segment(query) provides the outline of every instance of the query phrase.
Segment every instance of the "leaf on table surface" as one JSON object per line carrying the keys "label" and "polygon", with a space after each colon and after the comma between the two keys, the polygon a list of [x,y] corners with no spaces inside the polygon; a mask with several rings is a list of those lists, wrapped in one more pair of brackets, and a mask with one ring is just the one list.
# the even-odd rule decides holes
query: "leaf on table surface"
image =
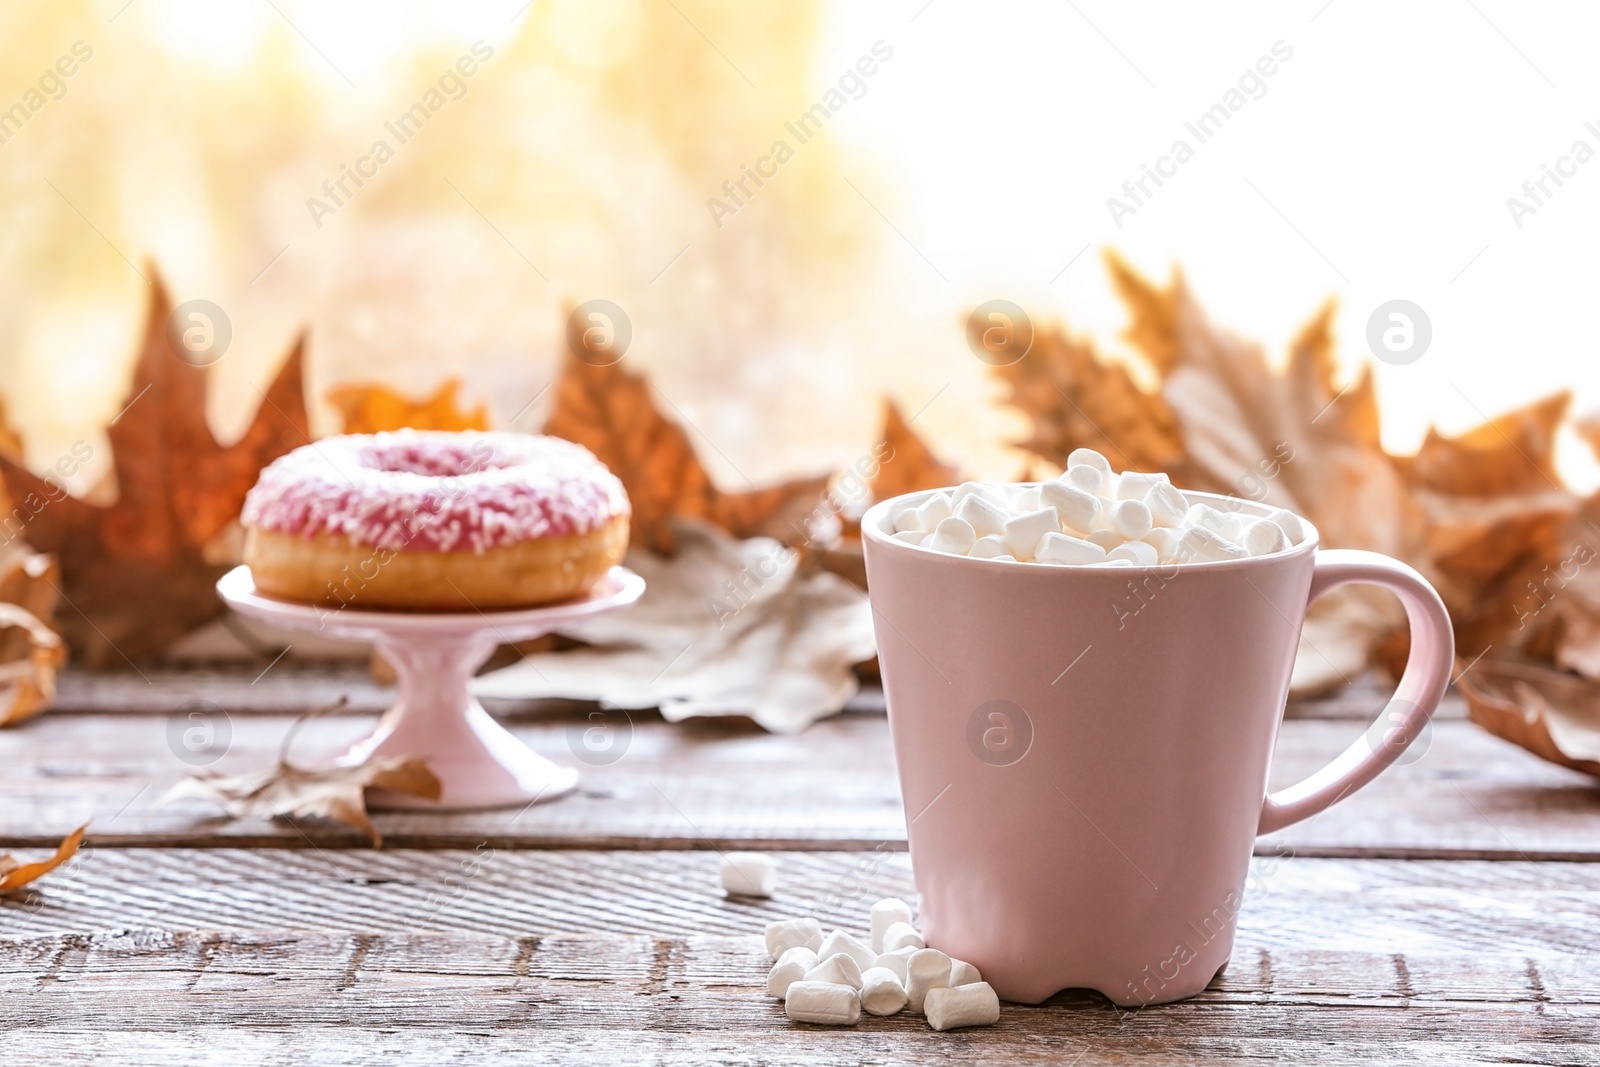
{"label": "leaf on table surface", "polygon": [[1550,761],[1600,777],[1600,688],[1565,672],[1535,663],[1485,658],[1468,668],[1457,682],[1467,700],[1470,718],[1481,727]]}
{"label": "leaf on table surface", "polygon": [[333,819],[357,829],[369,837],[375,847],[382,847],[382,838],[367,814],[366,789],[378,789],[437,800],[443,787],[421,756],[397,756],[370,758],[362,762],[313,768],[295,767],[286,756],[297,728],[312,716],[343,706],[342,700],[326,708],[315,709],[299,717],[287,733],[275,768],[235,775],[202,772],[178,782],[156,803],[158,807],[181,799],[196,798],[218,803],[231,818],[315,817]]}
{"label": "leaf on table surface", "polygon": [[457,396],[462,384],[458,379],[448,379],[432,396],[420,401],[413,401],[378,383],[351,383],[334,387],[326,393],[326,399],[339,410],[344,434],[367,434],[406,428],[449,431],[489,429],[487,406],[481,404],[467,412],[461,406]]}
{"label": "leaf on table surface", "polygon": [[166,325],[172,306],[160,281],[154,282],[144,340],[122,411],[107,429],[116,483],[116,502],[102,507],[68,495],[58,481],[47,481],[0,454],[0,472],[11,497],[30,511],[22,532],[30,543],[59,557],[66,610],[61,625],[70,645],[90,668],[138,660],[222,612],[213,584],[227,566],[207,561],[206,546],[236,520],[246,495],[264,464],[309,440],[302,381],[303,345],[298,342],[262,397],[258,411],[242,438],[227,447],[216,442],[205,417],[208,368],[193,366],[168,349]]}
{"label": "leaf on table surface", "polygon": [[795,479],[770,487],[730,493],[717,488],[698,459],[685,430],[662,414],[651,393],[656,391],[642,375],[631,374],[618,364],[598,366],[569,355],[556,388],[554,409],[543,431],[586,446],[622,480],[632,506],[631,542],[667,554],[675,550],[671,520],[681,517],[707,520],[739,538],[770,536],[794,545],[805,541],[830,479],[826,476]]}
{"label": "leaf on table surface", "polygon": [[939,459],[921,437],[916,434],[893,401],[886,400],[883,432],[880,439],[880,460],[877,472],[869,484],[873,499],[880,501],[904,494],[953,485],[961,481],[958,468]]}
{"label": "leaf on table surface", "polygon": [[10,854],[0,854],[0,893],[9,892],[23,887],[62,865],[76,853],[84,837],[87,823],[65,837],[52,856],[47,859],[31,863],[23,863]]}
{"label": "leaf on table surface", "polygon": [[611,709],[658,708],[670,722],[696,716],[745,715],[772,732],[792,733],[840,710],[859,688],[852,666],[876,654],[871,615],[866,598],[845,580],[825,571],[807,573],[800,566],[800,556],[769,537],[737,541],[705,522],[679,521],[672,532],[679,552],[666,558],[635,546],[625,562],[646,580],[646,593],[632,609],[560,631],[593,647],[530,656],[518,664],[474,678],[473,690],[477,695],[507,698],[565,697],[594,700]]}
{"label": "leaf on table surface", "polygon": [[0,663],[0,726],[10,725],[31,717],[49,705],[54,699],[56,674],[66,657],[65,645],[58,634],[29,611],[14,603],[0,603],[0,627],[7,631],[18,631],[28,643],[25,656]]}

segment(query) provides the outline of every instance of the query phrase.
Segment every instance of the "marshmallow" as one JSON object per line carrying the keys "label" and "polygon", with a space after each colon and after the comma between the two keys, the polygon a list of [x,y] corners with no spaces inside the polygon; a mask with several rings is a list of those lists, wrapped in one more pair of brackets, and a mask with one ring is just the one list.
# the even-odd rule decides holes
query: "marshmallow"
{"label": "marshmallow", "polygon": [[1142,541],[1129,541],[1108,552],[1108,561],[1124,560],[1136,566],[1155,566],[1159,560],[1159,555],[1156,548]]}
{"label": "marshmallow", "polygon": [[857,963],[859,971],[875,966],[878,953],[856,937],[842,930],[835,930],[826,937],[821,945],[816,951],[819,959],[825,961],[840,953],[850,956]]}
{"label": "marshmallow", "polygon": [[777,875],[776,861],[770,855],[750,852],[731,852],[724,854],[721,869],[721,879],[724,892],[728,895],[771,897],[776,885]]}
{"label": "marshmallow", "polygon": [[853,1025],[859,1021],[861,1009],[859,994],[852,987],[821,982],[799,981],[790,986],[785,1001],[785,1011],[788,1018],[793,1021],[831,1025]]}
{"label": "marshmallow", "polygon": [[916,509],[916,527],[926,532],[931,532],[941,520],[953,514],[953,506],[950,495],[944,491],[931,496]]}
{"label": "marshmallow", "polygon": [[1092,466],[1083,465],[1069,468],[1060,478],[1061,482],[1083,490],[1098,498],[1104,495],[1103,491],[1109,479],[1109,475]]}
{"label": "marshmallow", "polygon": [[1009,554],[1002,554],[1002,555],[991,557],[991,561],[996,562],[1019,562],[1016,557]]}
{"label": "marshmallow", "polygon": [[967,554],[971,557],[989,559],[1005,556],[1011,558],[1006,540],[1002,536],[990,534],[977,539]]}
{"label": "marshmallow", "polygon": [[1105,568],[1130,568],[1137,565],[1127,558],[1116,558],[1114,559],[1109,557],[1105,560],[1090,566]]}
{"label": "marshmallow", "polygon": [[906,989],[908,997],[908,1007],[914,1012],[922,1012],[928,991],[948,986],[952,960],[944,953],[936,949],[925,949],[913,954],[908,961]]}
{"label": "marshmallow", "polygon": [[882,945],[885,953],[890,953],[897,949],[909,947],[920,950],[926,946],[921,936],[911,924],[904,922],[897,922],[890,925],[884,932]]}
{"label": "marshmallow", "polygon": [[1152,526],[1150,509],[1139,499],[1123,499],[1114,504],[1110,512],[1110,527],[1125,540],[1137,540],[1149,532]]}
{"label": "marshmallow", "polygon": [[788,949],[796,946],[803,946],[816,951],[820,946],[824,937],[820,925],[814,917],[775,921],[767,924],[765,931],[765,941],[769,956],[778,958]]}
{"label": "marshmallow", "polygon": [[[1051,481],[1040,488],[1040,505],[1055,508],[1063,528],[1085,534],[1093,530],[1102,510],[1101,500],[1092,491],[1065,481]],[[1095,470],[1089,467],[1081,467],[1077,470]]]}
{"label": "marshmallow", "polygon": [[1180,530],[1157,526],[1142,538],[1142,542],[1151,546],[1156,550],[1159,562],[1166,563],[1173,562],[1177,545],[1181,536]]}
{"label": "marshmallow", "polygon": [[918,530],[906,530],[893,533],[893,539],[915,546],[920,546],[927,540],[928,536],[926,532]]}
{"label": "marshmallow", "polygon": [[778,959],[769,973],[767,984],[767,991],[769,995],[782,999],[792,984],[803,979],[805,974],[817,966],[819,961],[817,954],[810,949],[803,946],[796,946],[785,951]]}
{"label": "marshmallow", "polygon": [[888,968],[874,967],[862,973],[861,1007],[870,1014],[880,1016],[892,1015],[903,1009],[909,1000],[898,976]]}
{"label": "marshmallow", "polygon": [[1113,473],[1109,462],[1104,455],[1092,449],[1086,448],[1078,448],[1069,453],[1067,466],[1069,470],[1079,466],[1088,466],[1099,470],[1103,476],[1109,476]]}
{"label": "marshmallow", "polygon": [[946,552],[964,555],[972,548],[977,536],[972,525],[962,518],[954,516],[941,520],[930,537],[924,542],[924,546]]}
{"label": "marshmallow", "polygon": [[1282,527],[1269,519],[1260,519],[1248,523],[1239,543],[1253,556],[1265,555],[1283,551],[1290,547],[1288,538]]}
{"label": "marshmallow", "polygon": [[1156,484],[1170,484],[1170,478],[1164,473],[1145,473],[1134,471],[1125,471],[1118,478],[1117,500],[1142,500]]}
{"label": "marshmallow", "polygon": [[1288,510],[1279,508],[1272,511],[1266,517],[1282,528],[1290,544],[1295,545],[1299,544],[1306,536],[1304,525],[1299,517]]}
{"label": "marshmallow", "polygon": [[1099,544],[1058,533],[1047,533],[1042,537],[1036,550],[1037,562],[1066,565],[1092,564],[1106,559],[1106,549]]}
{"label": "marshmallow", "polygon": [[898,898],[887,898],[874,903],[870,910],[870,944],[874,952],[879,953],[883,952],[883,938],[887,930],[896,923],[912,924],[912,911],[905,901]]}
{"label": "marshmallow", "polygon": [[874,966],[887,969],[896,974],[903,986],[907,980],[907,965],[910,957],[924,946],[916,945],[883,952],[878,957]]}
{"label": "marshmallow", "polygon": [[802,977],[803,982],[818,982],[842,985],[858,991],[861,987],[861,968],[855,959],[847,952],[839,952],[825,958]]}
{"label": "marshmallow", "polygon": [[1016,493],[1008,504],[1010,510],[1022,512],[1035,511],[1041,507],[1040,488],[1036,486],[1029,486]]}
{"label": "marshmallow", "polygon": [[981,482],[969,481],[963,483],[954,490],[950,499],[952,507],[957,507],[966,499],[973,496],[978,496],[999,507],[1005,507],[1005,492],[997,485]]}
{"label": "marshmallow", "polygon": [[900,510],[894,519],[892,532],[896,534],[913,531],[922,532],[918,516],[918,509],[914,507],[907,507]]}
{"label": "marshmallow", "polygon": [[964,985],[981,982],[982,978],[977,968],[971,964],[964,961],[952,959],[950,978],[950,987],[954,988]]}
{"label": "marshmallow", "polygon": [[1175,488],[1166,482],[1151,486],[1143,498],[1144,502],[1151,512],[1153,525],[1157,527],[1177,527],[1183,525],[1189,506],[1186,498]]}
{"label": "marshmallow", "polygon": [[1197,504],[1189,509],[1183,524],[1192,527],[1198,526],[1209,530],[1225,540],[1235,543],[1242,534],[1242,527],[1237,518],[1204,504]]}
{"label": "marshmallow", "polygon": [[999,1021],[999,1000],[993,989],[984,981],[959,986],[933,989],[927,995],[924,1007],[929,1026],[938,1032],[966,1026],[989,1025]]}
{"label": "marshmallow", "polygon": [[1246,558],[1249,554],[1244,548],[1202,526],[1192,526],[1185,529],[1179,542],[1177,553],[1181,562],[1207,562]]}
{"label": "marshmallow", "polygon": [[1113,529],[1108,528],[1095,531],[1088,536],[1087,540],[1107,552],[1112,549],[1120,546],[1125,539]]}
{"label": "marshmallow", "polygon": [[965,498],[956,506],[955,517],[965,520],[974,530],[977,536],[1002,533],[1008,514],[1003,503],[997,504],[983,497],[973,495]]}
{"label": "marshmallow", "polygon": [[1055,508],[1046,507],[1011,518],[1005,522],[1003,529],[1004,540],[1011,554],[1020,560],[1030,560],[1035,557],[1037,545],[1046,533],[1059,533],[1061,528],[1060,518]]}

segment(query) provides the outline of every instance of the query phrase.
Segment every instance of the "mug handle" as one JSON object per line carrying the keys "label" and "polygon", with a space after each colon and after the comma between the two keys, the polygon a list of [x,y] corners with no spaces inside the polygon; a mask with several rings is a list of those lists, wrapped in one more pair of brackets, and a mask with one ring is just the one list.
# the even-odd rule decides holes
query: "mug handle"
{"label": "mug handle", "polygon": [[1382,744],[1374,746],[1364,734],[1326,766],[1300,782],[1264,797],[1257,834],[1272,833],[1314,815],[1373,780],[1409,746],[1426,726],[1448,686],[1454,659],[1454,638],[1449,616],[1439,595],[1417,571],[1402,562],[1374,552],[1354,550],[1330,550],[1318,552],[1307,603],[1339,585],[1358,582],[1380,586],[1396,593],[1405,610],[1410,628],[1409,658],[1390,705],[1403,714],[1397,725],[1386,732]]}

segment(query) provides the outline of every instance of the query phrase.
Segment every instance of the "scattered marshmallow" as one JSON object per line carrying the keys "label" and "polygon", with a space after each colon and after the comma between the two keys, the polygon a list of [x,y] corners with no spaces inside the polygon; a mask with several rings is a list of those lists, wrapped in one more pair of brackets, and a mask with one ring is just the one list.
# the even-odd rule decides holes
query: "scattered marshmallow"
{"label": "scattered marshmallow", "polygon": [[926,995],[932,990],[948,986],[951,969],[951,958],[937,949],[925,948],[913,954],[907,962],[907,972],[906,989],[909,1009],[914,1012],[923,1012]]}
{"label": "scattered marshmallow", "polygon": [[862,973],[861,1008],[872,1015],[881,1016],[893,1015],[905,1008],[908,1002],[908,997],[899,977],[888,968],[874,967]]}
{"label": "scattered marshmallow", "polygon": [[888,929],[896,923],[912,924],[912,912],[910,907],[905,901],[898,898],[887,898],[874,903],[869,911],[870,930],[869,943],[875,954],[884,952],[883,939]]}
{"label": "scattered marshmallow", "polygon": [[790,986],[785,999],[785,1013],[792,1021],[831,1025],[853,1025],[859,1021],[861,1012],[860,994],[852,987],[815,981],[799,981]]}
{"label": "scattered marshmallow", "polygon": [[920,950],[925,947],[925,943],[921,936],[910,923],[902,922],[896,922],[886,929],[883,939],[883,947],[885,952],[891,952],[895,950],[910,947]]}
{"label": "scattered marshmallow", "polygon": [[[766,982],[767,994],[783,1000],[787,1017],[796,1022],[845,1026],[859,1024],[863,1012],[873,1016],[890,1016],[907,1009],[923,1014],[933,1030],[994,1024],[999,1018],[999,998],[973,965],[926,946],[911,922],[911,908],[905,901],[893,897],[875,902],[869,914],[870,932],[866,940],[840,929],[821,939],[819,923],[813,918],[780,921],[768,924],[766,934],[767,949],[777,957]],[[868,943],[884,950],[874,955]]]}
{"label": "scattered marshmallow", "polygon": [[843,985],[859,991],[862,985],[862,969],[852,956],[844,952],[839,952],[825,958],[803,976],[801,981]]}
{"label": "scattered marshmallow", "polygon": [[888,969],[896,974],[902,985],[907,981],[907,967],[910,957],[916,952],[922,950],[922,946],[918,946],[908,946],[880,953],[875,963],[875,967]]}
{"label": "scattered marshmallow", "polygon": [[938,1032],[961,1027],[995,1024],[999,1018],[999,997],[988,984],[982,981],[953,987],[937,988],[930,990],[925,1000],[924,1009],[929,1026]]}
{"label": "scattered marshmallow", "polygon": [[861,940],[842,930],[835,930],[826,937],[817,951],[818,958],[825,961],[840,953],[850,956],[856,963],[859,970],[863,971],[875,965],[878,953]]}
{"label": "scattered marshmallow", "polygon": [[767,854],[747,852],[724,853],[721,871],[721,879],[724,892],[728,895],[771,897],[776,886],[777,870],[775,858]]}
{"label": "scattered marshmallow", "polygon": [[814,917],[770,922],[765,929],[765,940],[769,957],[778,958],[789,948],[803,946],[814,951],[822,946],[823,934],[820,925]]}
{"label": "scattered marshmallow", "polygon": [[982,981],[981,975],[977,968],[971,964],[964,961],[952,959],[949,983],[951,988],[977,983]]}
{"label": "scattered marshmallow", "polygon": [[768,994],[781,999],[785,997],[789,988],[793,983],[803,980],[806,973],[818,966],[819,959],[816,953],[809,948],[802,946],[795,946],[784,951],[774,964],[768,976],[767,987]]}

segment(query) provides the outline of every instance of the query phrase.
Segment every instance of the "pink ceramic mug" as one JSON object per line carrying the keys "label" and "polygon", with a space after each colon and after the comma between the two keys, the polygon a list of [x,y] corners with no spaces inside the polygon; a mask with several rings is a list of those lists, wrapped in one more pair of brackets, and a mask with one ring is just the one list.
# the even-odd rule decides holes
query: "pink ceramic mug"
{"label": "pink ceramic mug", "polygon": [[[892,516],[927,493],[880,502],[862,520],[865,561],[925,939],[929,945],[974,964],[1004,999],[1033,1004],[1064,988],[1095,988],[1122,1006],[1171,1001],[1202,991],[1229,957],[1254,839],[1317,813],[1373,779],[1422,731],[1447,686],[1454,652],[1449,618],[1437,593],[1409,566],[1369,551],[1317,550],[1315,530],[1288,552],[1240,560],[1138,568],[1062,567],[952,556],[893,540]],[[1379,585],[1397,594],[1410,621],[1411,655],[1389,710],[1395,727],[1379,742],[1360,737],[1328,766],[1296,785],[1267,796],[1268,768],[1307,605],[1322,592],[1351,581]],[[1189,501],[1264,516],[1260,504],[1190,492]]]}

